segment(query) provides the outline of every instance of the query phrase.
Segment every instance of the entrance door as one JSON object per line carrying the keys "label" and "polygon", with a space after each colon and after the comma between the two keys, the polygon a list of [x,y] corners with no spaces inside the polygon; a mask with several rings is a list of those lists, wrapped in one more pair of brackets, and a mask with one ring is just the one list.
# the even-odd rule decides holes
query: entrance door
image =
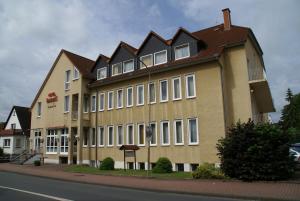
{"label": "entrance door", "polygon": [[41,151],[41,131],[35,131],[34,144],[34,150],[36,153],[40,153]]}

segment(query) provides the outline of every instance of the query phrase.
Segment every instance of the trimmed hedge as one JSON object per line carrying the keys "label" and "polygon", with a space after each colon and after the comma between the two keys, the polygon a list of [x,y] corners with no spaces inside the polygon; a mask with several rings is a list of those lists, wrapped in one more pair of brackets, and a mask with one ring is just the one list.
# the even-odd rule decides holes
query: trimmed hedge
{"label": "trimmed hedge", "polygon": [[231,127],[226,137],[220,140],[217,145],[218,153],[221,160],[221,169],[225,174],[225,175],[230,177],[248,181],[255,180],[280,180],[289,178],[294,175],[295,163],[289,153],[289,145],[291,138],[291,134],[281,130],[278,126],[269,123],[255,125],[253,121],[250,120],[246,123],[241,123],[239,122]]}
{"label": "trimmed hedge", "polygon": [[35,160],[34,162],[34,166],[40,166],[41,164],[40,160]]}
{"label": "trimmed hedge", "polygon": [[224,174],[221,172],[220,168],[216,168],[214,164],[206,163],[205,163],[201,165],[192,173],[193,178],[196,179],[224,179],[226,178]]}
{"label": "trimmed hedge", "polygon": [[162,157],[158,159],[155,166],[152,171],[154,173],[171,173],[172,171],[172,165],[171,161],[167,158],[166,157]]}
{"label": "trimmed hedge", "polygon": [[108,157],[104,159],[100,165],[100,170],[114,170],[114,160],[110,157]]}

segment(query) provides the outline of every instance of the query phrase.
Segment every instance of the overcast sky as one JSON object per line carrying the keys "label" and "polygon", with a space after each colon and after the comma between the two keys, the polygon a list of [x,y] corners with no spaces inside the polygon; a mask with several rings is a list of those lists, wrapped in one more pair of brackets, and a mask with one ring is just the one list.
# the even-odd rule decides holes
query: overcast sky
{"label": "overcast sky", "polygon": [[209,0],[205,1],[191,0],[171,0],[167,1],[155,0],[144,1],[140,0],[124,0],[120,1],[108,0],[83,1],[71,0],[64,1],[60,0],[29,0],[0,0],[0,121],[5,121],[13,105],[30,106],[39,88],[57,56],[62,48],[95,60],[100,53],[110,56],[121,40],[127,42],[135,47],[139,46],[151,29],[167,39],[174,35],[178,27],[183,27],[192,32],[218,24],[223,22],[221,9],[227,7],[231,9],[232,24],[250,27],[253,31],[264,52],[264,60],[271,89],[277,112],[270,114],[275,122],[280,118],[280,112],[285,102],[285,92],[289,86],[295,94],[300,92],[300,41],[299,37],[300,31],[300,1],[285,0],[281,1],[268,0],[262,1],[247,0],[239,1]]}

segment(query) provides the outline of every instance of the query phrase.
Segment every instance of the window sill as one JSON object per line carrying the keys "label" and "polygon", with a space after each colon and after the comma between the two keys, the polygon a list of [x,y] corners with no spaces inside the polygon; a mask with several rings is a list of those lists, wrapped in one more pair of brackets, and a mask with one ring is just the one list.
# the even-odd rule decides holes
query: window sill
{"label": "window sill", "polygon": [[170,144],[161,144],[161,146],[170,146]]}
{"label": "window sill", "polygon": [[102,109],[98,111],[100,112],[104,112],[104,109],[102,110]]}
{"label": "window sill", "polygon": [[128,106],[125,107],[127,108],[132,108],[134,106],[132,105]]}
{"label": "window sill", "polygon": [[138,144],[139,147],[145,147],[145,144]]}
{"label": "window sill", "polygon": [[5,146],[2,148],[10,148],[10,146]]}
{"label": "window sill", "polygon": [[175,61],[187,58],[191,57],[190,56],[189,54],[188,56],[177,58],[175,58]]}
{"label": "window sill", "polygon": [[184,146],[184,143],[176,143],[173,145],[178,146]]}
{"label": "window sill", "polygon": [[187,95],[186,99],[192,99],[196,98],[196,96],[192,96],[188,97]]}
{"label": "window sill", "polygon": [[122,109],[123,107],[124,106],[120,107],[117,107],[117,109]]}
{"label": "window sill", "polygon": [[79,78],[76,78],[72,79],[72,81],[76,81],[80,79]]}
{"label": "window sill", "polygon": [[46,152],[47,155],[52,155],[57,154],[57,152]]}
{"label": "window sill", "polygon": [[69,112],[70,111],[65,111],[64,114],[68,114]]}
{"label": "window sill", "polygon": [[97,146],[103,148],[105,146],[103,145],[99,145]]}
{"label": "window sill", "polygon": [[107,145],[107,147],[111,147],[110,148],[114,147],[114,145]]}
{"label": "window sill", "polygon": [[158,145],[156,144],[150,144],[150,147],[156,147]]}
{"label": "window sill", "polygon": [[160,103],[164,103],[168,102],[168,100],[160,100]]}
{"label": "window sill", "polygon": [[173,98],[173,101],[179,101],[183,99],[181,98],[175,98],[177,99]]}
{"label": "window sill", "polygon": [[144,106],[144,104],[138,104],[135,106]]}
{"label": "window sill", "polygon": [[195,146],[199,145],[198,141],[197,143],[190,143],[187,145],[191,146]]}
{"label": "window sill", "polygon": [[109,111],[113,110],[113,108],[108,108],[107,111]]}

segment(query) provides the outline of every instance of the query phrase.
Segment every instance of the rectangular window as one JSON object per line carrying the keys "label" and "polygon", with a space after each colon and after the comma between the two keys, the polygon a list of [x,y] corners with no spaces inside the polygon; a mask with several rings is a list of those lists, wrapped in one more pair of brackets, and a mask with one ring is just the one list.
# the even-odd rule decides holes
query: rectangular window
{"label": "rectangular window", "polygon": [[122,73],[122,63],[116,63],[118,64],[113,64],[112,67],[112,76],[114,76],[118,75]]}
{"label": "rectangular window", "polygon": [[79,72],[77,68],[75,66],[73,69],[73,80],[75,80],[79,79]]}
{"label": "rectangular window", "polygon": [[123,89],[121,89],[117,91],[117,108],[123,108]]}
{"label": "rectangular window", "polygon": [[99,127],[99,146],[102,146],[103,148],[104,144],[104,127]]}
{"label": "rectangular window", "polygon": [[184,144],[183,131],[183,121],[181,120],[175,120],[174,123],[174,135],[175,145],[182,145]]}
{"label": "rectangular window", "polygon": [[11,123],[11,128],[12,130],[16,129],[16,124],[14,122],[12,125]]}
{"label": "rectangular window", "polygon": [[4,147],[8,148],[9,146],[10,148],[10,139],[4,139]]}
{"label": "rectangular window", "polygon": [[99,111],[104,111],[105,105],[105,93],[100,93],[99,98]]}
{"label": "rectangular window", "polygon": [[179,46],[178,46],[174,48],[175,54],[175,60],[186,58],[190,56],[190,53],[189,44],[184,44]]}
{"label": "rectangular window", "polygon": [[83,146],[87,147],[88,145],[89,137],[88,133],[89,135],[88,131],[89,130],[84,128],[83,135]]}
{"label": "rectangular window", "polygon": [[105,79],[107,76],[107,67],[105,67],[97,69],[97,80]]}
{"label": "rectangular window", "polygon": [[132,107],[133,105],[133,87],[128,87],[127,90],[126,97],[126,101],[127,107]]}
{"label": "rectangular window", "polygon": [[70,88],[70,77],[71,71],[69,70],[68,69],[65,73],[65,77],[64,88],[65,90],[69,90]]}
{"label": "rectangular window", "polygon": [[83,112],[86,113],[88,113],[89,109],[89,97],[86,93],[84,96],[83,104],[84,104],[83,108]]}
{"label": "rectangular window", "polygon": [[132,59],[133,60],[124,61],[123,64],[123,73],[132,72],[134,69],[134,60]]}
{"label": "rectangular window", "polygon": [[57,130],[48,130],[48,132],[46,138],[46,152],[51,153],[57,153],[57,149],[58,145],[57,141],[56,137],[57,139]]}
{"label": "rectangular window", "polygon": [[37,117],[41,117],[42,104],[43,103],[39,102],[37,104]]}
{"label": "rectangular window", "polygon": [[17,148],[21,148],[21,140],[22,139],[18,138],[17,137],[15,147]]}
{"label": "rectangular window", "polygon": [[95,128],[91,128],[90,130],[91,134],[90,132],[91,138],[91,146],[94,146],[92,147],[96,146],[96,129]]}
{"label": "rectangular window", "polygon": [[148,103],[152,104],[155,103],[156,103],[156,96],[155,83],[151,82],[153,83],[149,83],[148,86]]}
{"label": "rectangular window", "polygon": [[192,119],[188,119],[188,130],[189,140],[189,144],[198,144],[198,122],[197,118],[190,118]]}
{"label": "rectangular window", "polygon": [[108,132],[108,139],[107,137],[108,141],[108,146],[113,146],[114,134],[114,127],[112,126],[108,126],[108,130],[107,128]]}
{"label": "rectangular window", "polygon": [[69,96],[65,96],[64,99],[64,111],[65,113],[69,112]]}
{"label": "rectangular window", "polygon": [[123,145],[123,134],[124,136],[123,131],[123,127],[124,126],[121,125],[117,126],[117,137],[118,137],[117,141],[119,146]]}
{"label": "rectangular window", "polygon": [[140,146],[144,146],[145,144],[145,125],[143,124],[139,124],[137,125],[138,127],[138,145]]}
{"label": "rectangular window", "polygon": [[157,65],[162,64],[167,62],[167,50],[165,50],[158,52],[154,53],[154,65]]}
{"label": "rectangular window", "polygon": [[127,124],[127,144],[129,145],[133,145],[134,143],[134,128],[133,124],[129,124],[128,126]]}
{"label": "rectangular window", "polygon": [[170,134],[169,125],[169,121],[162,121],[161,124],[160,128],[161,132],[160,131],[161,135],[161,144],[164,145],[170,145]]}
{"label": "rectangular window", "polygon": [[187,75],[186,78],[186,97],[188,98],[192,98],[196,97],[195,82],[195,76],[194,74],[192,75]]}
{"label": "rectangular window", "polygon": [[181,89],[181,78],[179,77],[175,78],[173,78],[172,81],[172,86],[173,96],[173,100],[180,100],[182,98]]}
{"label": "rectangular window", "polygon": [[137,105],[144,105],[144,85],[138,85],[137,88]]}
{"label": "rectangular window", "polygon": [[149,67],[153,66],[153,55],[151,54],[143,56],[140,57],[141,62],[140,63],[140,68],[142,69],[147,67],[145,66]]}
{"label": "rectangular window", "polygon": [[151,128],[152,130],[152,134],[150,142],[150,145],[154,146],[157,145],[157,134],[156,123],[154,122],[152,123],[150,123]]}
{"label": "rectangular window", "polygon": [[168,100],[168,81],[166,80],[161,80],[160,83],[160,102],[167,102]]}
{"label": "rectangular window", "polygon": [[96,97],[94,94],[91,98],[91,112],[95,112],[96,110]]}
{"label": "rectangular window", "polygon": [[111,92],[108,92],[108,110],[109,110],[113,109],[114,105],[114,96],[113,91],[109,91]]}
{"label": "rectangular window", "polygon": [[60,152],[63,154],[67,154],[68,152],[68,128],[63,128],[65,129],[61,129],[60,145]]}

